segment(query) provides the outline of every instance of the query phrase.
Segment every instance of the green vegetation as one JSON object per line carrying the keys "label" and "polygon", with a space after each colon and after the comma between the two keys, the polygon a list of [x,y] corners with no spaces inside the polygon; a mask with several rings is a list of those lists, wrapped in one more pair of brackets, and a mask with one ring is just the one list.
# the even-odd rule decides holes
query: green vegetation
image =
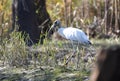
{"label": "green vegetation", "polygon": [[[95,39],[91,39],[91,40],[93,43],[93,45],[91,46],[87,46],[79,45],[81,46],[76,45],[76,50],[74,50],[72,44],[68,41],[50,41],[46,39],[44,44],[42,45],[38,44],[31,47],[26,47],[22,35],[21,37],[21,33],[15,32],[13,32],[10,36],[8,40],[8,38],[4,38],[3,41],[0,46],[0,68],[3,68],[1,69],[0,70],[0,80],[3,81],[11,81],[18,80],[16,81],[26,80],[41,81],[61,81],[63,80],[68,81],[72,80],[73,81],[83,81],[84,79],[88,79],[89,76],[92,68],[95,61],[96,54],[98,49],[100,49],[102,45],[109,45],[116,44],[120,44],[120,39],[103,39],[99,40]],[[74,55],[68,63],[66,66],[65,64],[70,55],[72,55],[74,51],[76,51],[75,55]],[[89,53],[94,56],[89,56],[87,57],[88,61],[87,62],[83,61],[85,60],[84,57]]]}
{"label": "green vegetation", "polygon": [[[31,47],[26,46],[24,42],[24,38],[21,34],[20,32],[8,32],[11,28],[11,10],[10,3],[11,5],[11,0],[1,0],[0,3],[0,81],[25,81],[29,80],[34,81],[83,81],[89,77],[92,68],[96,59],[96,54],[103,44],[104,45],[120,44],[120,38],[114,37],[116,38],[104,39],[91,39],[93,45],[89,46],[86,46],[82,45],[78,46],[77,44],[73,47],[77,48],[74,50],[72,45],[70,41],[62,40],[64,41],[52,40],[52,41],[45,39],[43,45],[38,44]],[[61,19],[63,23],[64,21],[65,23],[64,16],[64,4],[62,0],[47,0],[47,7],[52,20],[59,19]],[[83,26],[84,31],[85,30],[87,25],[91,23],[93,20],[93,16],[90,16],[87,18],[77,14],[81,13],[81,12],[78,7],[82,5],[82,0],[73,0],[72,5],[73,3],[73,8],[72,6],[73,12],[74,12],[78,11],[76,15],[73,19],[74,21],[74,25],[76,26],[77,22],[80,27]],[[93,15],[96,14],[96,11],[92,5],[94,0],[89,0],[91,10],[93,9],[93,11],[89,14]],[[103,8],[104,7],[102,2],[99,2],[104,0],[98,0],[99,5],[98,7],[102,8],[101,9],[101,10],[97,12],[104,11]],[[98,14],[102,16],[101,18],[103,18],[103,13],[105,12],[101,12],[101,14]],[[71,59],[70,57],[75,51],[75,54],[74,54]],[[75,20],[75,19],[80,17],[80,20]],[[101,29],[105,27],[102,25]],[[101,32],[100,33],[104,32],[104,30]],[[65,63],[68,61],[68,64]],[[70,59],[70,61],[67,60]],[[85,56],[88,55],[87,57]]]}

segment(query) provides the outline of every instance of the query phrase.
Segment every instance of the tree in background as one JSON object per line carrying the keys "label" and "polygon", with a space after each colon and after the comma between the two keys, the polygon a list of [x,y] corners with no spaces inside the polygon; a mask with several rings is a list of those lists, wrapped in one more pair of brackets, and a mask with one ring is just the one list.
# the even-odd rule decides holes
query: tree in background
{"label": "tree in background", "polygon": [[[103,34],[107,34],[111,36],[112,37],[114,33],[114,36],[119,36],[120,32],[120,12],[119,8],[120,0],[46,0],[48,1],[42,0],[35,0],[31,1],[34,2],[34,10],[37,17],[35,18],[37,26],[38,29],[40,34],[39,39],[42,39],[43,39],[45,34],[42,30],[46,31],[49,30],[45,28],[49,28],[49,26],[47,23],[51,24],[51,20],[48,19],[48,23],[46,17],[47,14],[49,19],[49,17],[48,13],[44,14],[42,13],[46,12],[46,6],[47,8],[48,10],[52,20],[60,19],[62,22],[64,26],[72,26],[76,27],[81,28],[86,31],[87,27],[89,29],[88,25],[91,25],[89,26],[93,28],[91,29],[90,27],[90,34],[96,32],[98,33],[94,34],[95,38],[96,37],[102,33]],[[0,38],[1,36],[0,40],[10,34],[9,33],[8,31],[11,29],[11,11],[10,7],[11,3],[11,0],[5,0],[0,0]],[[15,13],[19,12],[16,10],[18,9],[17,6],[19,0],[12,0],[14,2],[12,3],[17,3],[15,4],[13,4],[13,12]],[[18,16],[17,18],[14,14],[13,19],[13,21],[16,22],[18,21]],[[26,7],[25,4],[29,4],[26,2],[29,0],[21,0],[21,3],[25,2],[27,3],[23,4],[24,6],[25,7]],[[94,22],[94,17],[96,17],[98,22],[98,23],[93,24]],[[41,18],[45,18],[44,19],[42,23]],[[46,4],[46,3],[43,2],[47,2],[47,7]],[[14,21],[14,19],[15,17],[16,21]],[[13,27],[14,28],[15,23],[12,24],[14,24]],[[19,24],[17,23],[16,23],[17,25]],[[41,4],[42,6],[40,6]],[[45,6],[43,6],[44,4]],[[101,22],[102,20],[102,24]],[[46,26],[47,24],[48,26]],[[16,29],[16,26],[15,27]],[[44,34],[41,34],[42,33]],[[40,37],[41,35],[41,38]],[[41,41],[42,43],[42,40]]]}
{"label": "tree in background", "polygon": [[[46,9],[46,0],[35,0],[36,11],[37,17],[37,22],[39,27],[41,31],[41,42],[43,42],[42,38],[43,39],[44,39],[46,34],[47,34],[52,23],[52,22],[48,13]],[[51,35],[53,32],[50,32]]]}
{"label": "tree in background", "polygon": [[47,31],[48,30],[50,25],[51,25],[51,20],[48,13],[47,14],[46,5],[46,0],[13,0],[12,7],[12,13],[13,19],[12,17],[13,24],[12,22],[13,29],[17,28],[15,27],[18,26],[18,31],[22,32],[22,34],[28,34],[30,39],[27,42],[26,40],[27,45],[31,45],[39,42],[39,40],[42,45],[43,41],[43,40]]}
{"label": "tree in background", "polygon": [[64,0],[64,10],[65,22],[66,26],[67,26],[71,25],[73,17],[72,19],[72,0]]}

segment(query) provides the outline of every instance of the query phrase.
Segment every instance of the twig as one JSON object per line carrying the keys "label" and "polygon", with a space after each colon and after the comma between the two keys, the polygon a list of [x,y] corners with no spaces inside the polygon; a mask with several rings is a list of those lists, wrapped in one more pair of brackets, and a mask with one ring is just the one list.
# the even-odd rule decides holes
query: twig
{"label": "twig", "polygon": [[68,63],[75,54],[77,52],[75,51],[71,54],[73,55],[70,55],[67,59],[67,60],[64,65],[67,65]]}

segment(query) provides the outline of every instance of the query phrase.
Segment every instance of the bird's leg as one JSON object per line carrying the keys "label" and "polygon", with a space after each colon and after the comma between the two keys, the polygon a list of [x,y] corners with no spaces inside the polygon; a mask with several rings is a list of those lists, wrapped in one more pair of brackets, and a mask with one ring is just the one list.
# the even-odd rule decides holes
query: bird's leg
{"label": "bird's leg", "polygon": [[74,52],[75,50],[75,48],[74,41],[71,40],[73,49]]}
{"label": "bird's leg", "polygon": [[[73,51],[72,55],[73,59],[70,59],[74,62],[72,63],[76,63],[77,61],[76,56],[75,58],[78,47],[79,46],[75,44],[77,44],[76,41],[72,41]],[[76,67],[77,69],[77,66]]]}
{"label": "bird's leg", "polygon": [[[73,60],[72,59],[75,55],[76,51],[72,51],[74,52],[68,57],[66,63],[65,61],[65,65],[67,65],[69,61]],[[75,61],[75,58],[74,59]]]}
{"label": "bird's leg", "polygon": [[77,41],[77,47],[79,48],[80,43]]}

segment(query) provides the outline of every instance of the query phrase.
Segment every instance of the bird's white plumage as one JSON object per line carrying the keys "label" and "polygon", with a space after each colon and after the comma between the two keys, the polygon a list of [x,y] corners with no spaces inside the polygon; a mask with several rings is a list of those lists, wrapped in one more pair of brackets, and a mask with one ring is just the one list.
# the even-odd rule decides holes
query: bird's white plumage
{"label": "bird's white plumage", "polygon": [[57,32],[64,38],[72,41],[76,41],[82,44],[91,44],[91,43],[88,38],[86,34],[81,30],[77,28],[69,27],[66,28],[61,26],[61,24],[59,20],[57,20],[53,23],[52,28],[55,28],[57,25],[58,29]]}
{"label": "bird's white plumage", "polygon": [[78,41],[79,43],[88,44],[89,44],[89,39],[88,38],[82,30],[75,28],[71,27],[65,28],[62,27],[58,29],[58,33],[63,37],[69,40],[74,41]]}

